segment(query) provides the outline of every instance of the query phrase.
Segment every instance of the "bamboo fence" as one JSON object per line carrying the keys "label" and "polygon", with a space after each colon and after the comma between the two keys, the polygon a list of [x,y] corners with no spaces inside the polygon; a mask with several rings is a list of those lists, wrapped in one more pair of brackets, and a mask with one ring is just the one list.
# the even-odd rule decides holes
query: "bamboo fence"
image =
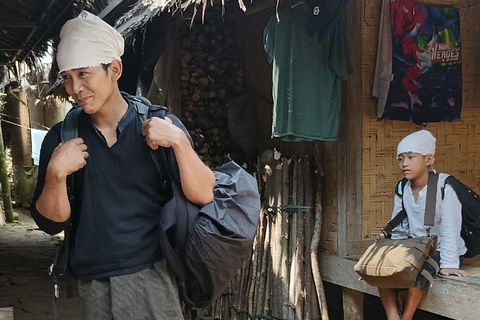
{"label": "bamboo fence", "polygon": [[264,166],[260,166],[257,175],[262,202],[262,207],[258,229],[252,248],[251,258],[246,260],[239,269],[235,278],[226,291],[199,319],[208,320],[239,320],[256,319],[301,320],[328,319],[327,309],[318,265],[317,256],[322,218],[322,180],[323,172],[319,165],[320,161],[311,161],[315,158],[311,155],[297,156],[290,159],[282,158]]}

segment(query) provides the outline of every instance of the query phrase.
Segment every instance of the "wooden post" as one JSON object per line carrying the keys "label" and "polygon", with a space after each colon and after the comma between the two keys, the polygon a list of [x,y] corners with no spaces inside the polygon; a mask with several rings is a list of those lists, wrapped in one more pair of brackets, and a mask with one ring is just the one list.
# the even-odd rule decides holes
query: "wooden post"
{"label": "wooden post", "polygon": [[[282,287],[282,318],[292,319],[288,315],[290,310],[289,301],[289,268],[290,264],[288,260],[289,250],[289,210],[282,210],[281,240],[281,268],[280,275]],[[289,188],[290,190],[289,181],[289,171],[288,160],[283,157],[282,164],[282,205],[285,206],[289,205]]]}
{"label": "wooden post", "polygon": [[364,320],[363,307],[363,292],[357,291],[344,287],[343,290],[343,300],[344,320]]}
{"label": "wooden post", "polygon": [[2,187],[2,199],[3,199],[6,222],[13,223],[14,221],[13,215],[13,211],[11,199],[10,184],[8,179],[7,170],[7,162],[5,149],[3,141],[2,127],[0,123],[0,180]]}
{"label": "wooden post", "polygon": [[318,301],[314,283],[312,270],[311,247],[314,225],[314,218],[315,210],[312,208],[314,203],[314,196],[315,190],[312,177],[311,158],[308,154],[304,158],[304,172],[305,180],[304,178],[305,188],[305,206],[309,208],[304,214],[305,236],[305,272],[304,276],[305,306],[305,313],[304,315],[305,319],[318,319],[320,318]]}
{"label": "wooden post", "polygon": [[[270,243],[271,221],[271,215],[265,207],[262,211],[262,216],[265,221],[265,233],[263,246],[263,250],[261,258],[259,281],[258,285],[255,314],[259,315],[263,315],[264,311],[268,311],[269,292],[270,288],[267,280],[269,274],[268,269],[269,271],[268,265],[269,266],[271,259],[269,259],[270,255]],[[265,192],[266,206],[270,205],[271,195],[272,172],[266,169],[265,174]]]}
{"label": "wooden post", "polygon": [[329,320],[328,312],[323,284],[319,268],[318,259],[318,249],[321,237],[323,212],[322,205],[322,198],[323,194],[322,183],[323,170],[320,161],[320,156],[318,148],[315,148],[315,153],[314,157],[316,165],[315,176],[315,222],[310,250],[312,269],[311,267],[315,285],[321,317],[322,320]]}
{"label": "wooden post", "polygon": [[[295,210],[291,215],[290,228],[290,248],[289,259],[291,260],[290,273],[289,296],[289,303],[292,308],[292,311],[294,311],[295,305],[295,294],[296,287],[295,285],[297,273],[296,248],[297,238],[297,218],[298,214]],[[292,177],[292,197],[291,201],[292,205],[297,205],[298,181],[298,161],[295,155],[292,159],[293,168]],[[294,319],[294,312],[289,312],[289,319]]]}
{"label": "wooden post", "polygon": [[272,315],[278,318],[283,318],[283,314],[282,301],[283,297],[282,290],[281,267],[282,243],[282,217],[283,213],[281,207],[283,203],[282,200],[282,189],[283,183],[282,181],[283,173],[281,160],[275,163],[274,175],[274,219],[272,227],[272,238],[271,243],[272,249],[272,290],[271,303]]}
{"label": "wooden post", "polygon": [[19,85],[18,87],[10,89],[7,93],[6,105],[5,112],[12,117],[13,122],[17,123],[21,126],[10,125],[5,130],[10,128],[12,149],[12,160],[14,165],[22,166],[23,165],[32,165],[30,142],[30,134],[28,128],[30,127],[28,106],[27,106],[25,93]]}
{"label": "wooden post", "polygon": [[[305,254],[304,245],[305,241],[304,226],[304,213],[299,209],[297,217],[297,239],[295,257],[296,262],[295,289],[295,298],[294,302],[296,317],[298,319],[304,319],[304,305],[305,301],[304,286],[304,280],[303,278],[305,270]],[[297,205],[303,205],[304,201],[304,179],[303,158],[298,159],[298,180]]]}

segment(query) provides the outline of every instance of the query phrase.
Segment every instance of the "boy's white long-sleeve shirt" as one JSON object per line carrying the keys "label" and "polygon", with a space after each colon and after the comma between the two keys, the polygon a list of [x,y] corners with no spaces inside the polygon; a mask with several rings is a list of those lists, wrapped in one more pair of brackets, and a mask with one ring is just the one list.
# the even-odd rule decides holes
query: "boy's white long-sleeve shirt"
{"label": "boy's white long-sleeve shirt", "polygon": [[[460,234],[462,223],[462,217],[461,212],[462,206],[453,188],[449,184],[445,185],[445,180],[449,175],[440,173],[438,182],[436,202],[435,225],[431,228],[430,235],[438,235],[438,245],[437,250],[440,251],[440,268],[460,268],[459,256],[465,254],[466,250],[465,243]],[[408,218],[392,232],[392,239],[399,239],[406,238],[406,234],[412,237],[428,236],[424,223],[424,219],[427,189],[427,185],[420,191],[417,201],[414,200],[410,182],[409,180],[405,186],[403,196],[403,202]],[[396,193],[392,218],[402,210],[402,199]],[[442,198],[442,188],[445,187],[443,201]]]}

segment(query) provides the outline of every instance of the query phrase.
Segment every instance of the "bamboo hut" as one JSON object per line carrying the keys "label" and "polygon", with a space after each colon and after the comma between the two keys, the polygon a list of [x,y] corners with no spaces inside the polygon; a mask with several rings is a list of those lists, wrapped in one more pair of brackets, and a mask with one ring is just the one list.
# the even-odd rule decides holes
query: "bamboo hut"
{"label": "bamboo hut", "polygon": [[[272,116],[272,67],[268,62],[263,46],[263,31],[269,19],[276,14],[276,1],[262,0],[216,3],[212,8],[209,2],[156,1],[150,0],[119,10],[119,1],[111,1],[97,8],[125,35],[129,46],[123,59],[126,72],[121,87],[130,93],[148,96],[153,102],[165,104],[186,124],[194,140],[197,152],[207,164],[213,167],[231,158],[243,163],[253,171],[258,180],[263,202],[259,228],[250,259],[241,266],[237,276],[224,295],[205,314],[205,319],[245,319],[249,318],[294,319],[328,319],[327,304],[332,319],[369,319],[363,302],[379,292],[359,280],[353,269],[356,260],[372,242],[391,216],[394,186],[401,177],[395,158],[395,147],[403,136],[418,129],[414,123],[395,121],[378,121],[376,101],[371,96],[377,49],[382,0],[348,1],[342,16],[354,71],[343,86],[340,125],[337,141],[289,142],[271,138]],[[427,4],[455,7],[460,9],[462,48],[462,110],[460,122],[428,123],[426,127],[437,137],[436,169],[453,175],[480,193],[480,169],[477,164],[480,153],[478,105],[480,106],[479,64],[480,43],[478,20],[480,5],[476,0],[422,0]],[[456,319],[475,319],[480,312],[478,305],[480,286],[478,261],[471,260],[465,264],[472,276],[464,279],[439,278],[419,308],[426,312]],[[0,48],[0,63],[11,64],[13,56],[28,60],[28,53],[13,54]],[[280,7],[289,10],[302,5],[297,1],[280,2]],[[167,65],[160,63],[165,54],[169,54]],[[56,34],[61,24],[59,20],[51,34]],[[95,6],[103,2],[91,1]]]}

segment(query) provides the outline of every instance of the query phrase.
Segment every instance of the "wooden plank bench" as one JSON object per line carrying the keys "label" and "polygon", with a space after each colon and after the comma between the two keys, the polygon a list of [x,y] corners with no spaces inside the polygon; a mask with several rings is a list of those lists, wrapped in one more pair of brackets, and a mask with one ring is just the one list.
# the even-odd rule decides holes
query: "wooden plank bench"
{"label": "wooden plank bench", "polygon": [[[474,319],[480,319],[480,257],[476,257],[469,259],[465,259],[462,268],[471,275],[468,277],[448,277],[438,276],[428,294],[424,298],[419,308],[429,312],[459,320]],[[323,280],[343,287],[350,290],[344,290],[344,294],[350,295],[351,290],[378,296],[378,290],[359,280],[359,277],[353,269],[356,261],[345,259],[332,255],[322,254],[320,257],[320,269]],[[352,300],[347,297],[343,299],[352,303]],[[360,315],[354,319],[364,319]],[[360,303],[357,295],[357,299],[359,305]],[[357,309],[361,309],[360,304]],[[352,316],[348,320],[353,320]]]}
{"label": "wooden plank bench", "polygon": [[13,307],[9,307],[5,308],[0,308],[0,320],[13,320],[14,318]]}

